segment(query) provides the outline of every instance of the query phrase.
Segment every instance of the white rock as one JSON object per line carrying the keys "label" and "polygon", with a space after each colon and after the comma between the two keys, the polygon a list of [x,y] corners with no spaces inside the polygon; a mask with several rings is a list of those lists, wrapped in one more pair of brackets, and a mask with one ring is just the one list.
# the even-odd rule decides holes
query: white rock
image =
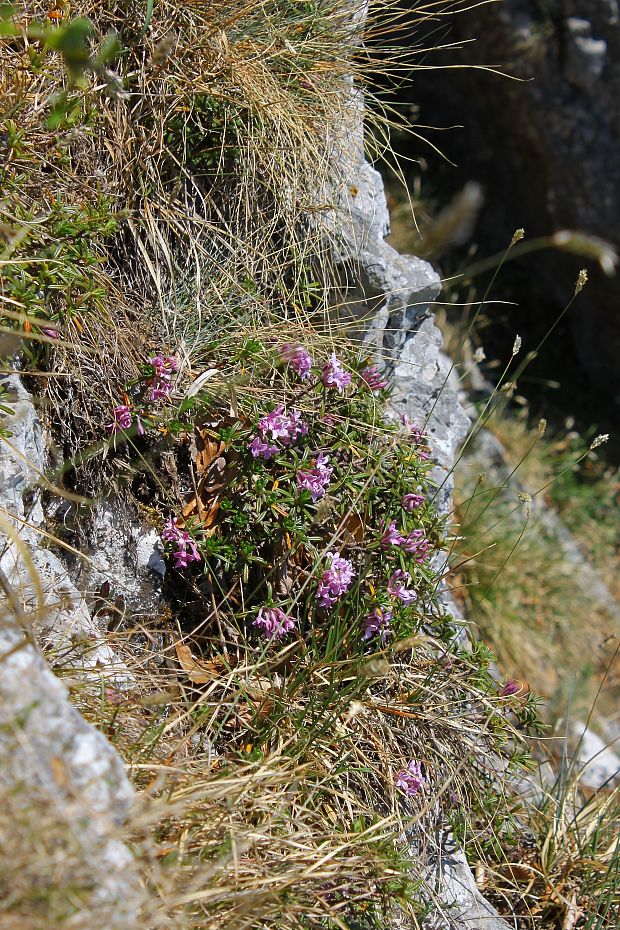
{"label": "white rock", "polygon": [[613,787],[620,779],[620,756],[584,723],[580,721],[574,721],[570,728],[570,740],[574,748],[575,758],[581,769],[580,778],[581,783],[593,789],[597,790],[603,787]]}

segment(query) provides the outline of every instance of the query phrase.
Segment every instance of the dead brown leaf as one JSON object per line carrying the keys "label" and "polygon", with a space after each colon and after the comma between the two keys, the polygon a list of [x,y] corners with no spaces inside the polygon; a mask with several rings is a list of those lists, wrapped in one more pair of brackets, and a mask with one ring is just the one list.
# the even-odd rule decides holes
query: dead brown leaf
{"label": "dead brown leaf", "polygon": [[356,542],[360,543],[364,541],[366,525],[364,521],[359,514],[353,512],[349,512],[342,523],[342,537],[345,542]]}
{"label": "dead brown leaf", "polygon": [[195,684],[209,683],[222,677],[225,667],[223,662],[217,658],[212,660],[199,660],[195,658],[191,650],[188,646],[181,644],[176,644],[175,649],[180,664],[190,680]]}
{"label": "dead brown leaf", "polygon": [[195,443],[195,460],[196,470],[200,478],[195,493],[185,506],[182,512],[185,519],[197,515],[208,536],[214,533],[220,505],[219,499],[221,494],[228,486],[237,473],[236,458],[235,454],[227,449],[225,443],[213,438],[212,432],[231,422],[228,418],[225,425],[224,420],[215,422],[207,427],[196,427],[194,439]]}
{"label": "dead brown leaf", "polygon": [[208,431],[197,428],[195,437],[196,449],[196,458],[195,463],[197,472],[200,476],[207,471],[214,460],[221,457],[226,448],[225,443],[214,439],[210,436]]}
{"label": "dead brown leaf", "polygon": [[532,867],[523,863],[504,863],[498,870],[499,874],[511,882],[516,883],[528,883],[534,878],[536,873]]}

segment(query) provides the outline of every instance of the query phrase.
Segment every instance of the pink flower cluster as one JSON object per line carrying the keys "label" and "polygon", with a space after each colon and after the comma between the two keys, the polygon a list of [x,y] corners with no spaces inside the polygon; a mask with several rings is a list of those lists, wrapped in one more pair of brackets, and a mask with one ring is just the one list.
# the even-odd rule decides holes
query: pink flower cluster
{"label": "pink flower cluster", "polygon": [[361,640],[367,640],[375,636],[379,635],[384,643],[390,632],[390,624],[392,617],[392,611],[388,609],[376,607],[364,618],[362,632]]}
{"label": "pink flower cluster", "polygon": [[424,531],[421,529],[416,529],[407,534],[402,543],[402,548],[408,555],[413,555],[416,562],[420,563],[424,561],[427,557],[431,548],[431,544],[429,540],[424,537]]}
{"label": "pink flower cluster", "polygon": [[327,387],[336,388],[339,393],[343,393],[345,389],[350,383],[352,379],[351,374],[343,369],[342,364],[334,353],[332,353],[329,362],[325,364],[322,370],[322,383]]}
{"label": "pink flower cluster", "polygon": [[426,780],[422,772],[420,763],[415,761],[411,761],[404,770],[399,771],[395,778],[395,786],[403,791],[409,797],[415,796],[423,786]]}
{"label": "pink flower cluster", "polygon": [[253,622],[253,626],[257,627],[267,639],[277,638],[281,638],[295,627],[295,621],[284,613],[280,608],[275,607],[269,608],[263,607],[259,609],[256,619]]}
{"label": "pink flower cluster", "polygon": [[267,461],[272,458],[284,448],[289,448],[300,438],[308,434],[308,425],[302,420],[299,411],[293,410],[290,415],[285,413],[283,405],[278,405],[274,410],[262,418],[258,423],[257,434],[248,446],[254,458],[261,458]]}
{"label": "pink flower cluster", "polygon": [[[131,429],[133,418],[131,407],[127,405],[118,405],[113,410],[113,421],[107,425],[107,429],[114,433]],[[139,416],[135,413],[135,419],[137,430],[138,436],[143,436],[145,431]]]}
{"label": "pink flower cluster", "polygon": [[333,606],[339,598],[347,592],[356,573],[351,562],[331,552],[326,554],[326,559],[330,561],[328,568],[323,571],[316,593],[316,598],[320,606],[326,608]]}
{"label": "pink flower cluster", "polygon": [[425,503],[425,497],[422,495],[413,493],[407,493],[402,500],[402,505],[405,510],[410,512]]}
{"label": "pink flower cluster", "polygon": [[[154,373],[151,379],[150,388],[148,399],[152,402],[169,399],[170,395],[172,374],[179,370],[178,361],[172,356],[164,356],[160,353],[149,360],[149,365],[153,368]],[[134,415],[139,437],[145,432],[138,413],[132,413],[132,408],[125,403],[114,408],[113,412],[114,420],[106,426],[113,434],[123,430],[127,430],[131,427]]]}
{"label": "pink flower cluster", "polygon": [[396,521],[392,520],[383,533],[380,542],[381,548],[386,549],[392,546],[401,546],[404,540],[402,536],[396,528]]}
{"label": "pink flower cluster", "polygon": [[323,453],[319,453],[314,461],[313,466],[305,470],[301,469],[297,471],[297,485],[299,491],[306,490],[310,492],[313,502],[320,500],[325,494],[333,472],[333,467],[327,464],[329,460],[328,456]]}
{"label": "pink flower cluster", "polygon": [[431,547],[430,541],[424,538],[424,533],[422,529],[413,530],[404,537],[396,528],[396,520],[390,522],[390,523],[381,536],[380,543],[381,548],[387,549],[392,546],[399,547],[409,554],[414,556],[416,562],[422,562],[426,558]]}
{"label": "pink flower cluster", "polygon": [[279,351],[280,359],[288,364],[297,374],[301,380],[305,380],[309,378],[313,362],[312,358],[305,348],[301,346],[293,346],[289,344],[284,344]]}
{"label": "pink flower cluster", "polygon": [[360,377],[372,394],[377,394],[388,387],[388,383],[383,377],[379,370],[377,365],[373,364],[360,371]]}
{"label": "pink flower cluster", "polygon": [[179,365],[177,359],[172,356],[164,356],[160,352],[148,361],[154,370],[154,374],[151,385],[149,399],[154,402],[164,400],[168,400],[170,397],[172,375],[179,370]]}
{"label": "pink flower cluster", "polygon": [[406,606],[410,604],[415,600],[417,596],[414,590],[406,587],[406,584],[411,581],[411,575],[401,569],[397,569],[392,575],[387,584],[387,591],[390,596],[399,600]]}
{"label": "pink flower cluster", "polygon": [[184,569],[193,561],[201,561],[201,556],[195,543],[188,532],[177,525],[176,519],[170,518],[165,525],[161,535],[163,541],[176,546],[176,550],[172,553],[174,561],[174,567],[178,569]]}

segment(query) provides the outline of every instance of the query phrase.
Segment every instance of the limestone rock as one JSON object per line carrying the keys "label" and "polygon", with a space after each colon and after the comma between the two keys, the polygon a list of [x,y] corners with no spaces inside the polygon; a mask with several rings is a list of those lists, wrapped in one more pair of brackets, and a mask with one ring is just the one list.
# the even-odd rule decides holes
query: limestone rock
{"label": "limestone rock", "polygon": [[88,527],[88,545],[84,547],[85,559],[75,568],[74,581],[85,592],[97,590],[106,580],[111,586],[111,593],[122,597],[128,610],[134,616],[155,612],[161,601],[161,583],[166,570],[161,539],[158,533],[144,524],[130,505],[118,499],[109,499],[102,502],[97,506]]}
{"label": "limestone rock", "polygon": [[510,926],[484,897],[477,887],[474,876],[462,850],[455,849],[451,852],[446,852],[442,857],[436,874],[436,889],[440,899],[435,911],[429,918],[425,925],[426,930],[509,930]]}
{"label": "limestone rock", "polygon": [[438,295],[441,287],[438,275],[428,263],[414,256],[401,255],[385,241],[389,228],[389,216],[381,175],[365,161],[362,149],[353,134],[344,158],[346,167],[338,193],[339,205],[335,230],[334,265],[340,275],[341,285],[337,307],[339,321],[348,325],[349,331],[373,347],[380,361],[390,370],[398,362],[403,346],[414,330],[418,321],[428,314],[429,306]]}
{"label": "limestone rock", "polygon": [[79,639],[88,647],[75,652],[75,659],[85,670],[106,666],[111,669],[117,664],[117,658],[104,641],[100,631],[91,616],[84,598],[75,586],[63,561],[50,549],[41,499],[41,486],[45,484],[46,453],[42,429],[31,397],[16,374],[8,377],[10,403],[14,413],[4,419],[3,425],[10,433],[10,440],[0,445],[0,504],[7,523],[4,528],[7,541],[0,555],[0,567],[19,596],[24,609],[33,613],[39,634],[61,651]]}
{"label": "limestone rock", "polygon": [[77,930],[124,930],[133,927],[140,898],[138,875],[128,848],[122,842],[120,829],[132,805],[133,791],[125,775],[123,763],[105,738],[71,706],[65,689],[49,670],[34,645],[26,639],[15,622],[5,614],[0,620],[0,835],[1,857],[0,892],[6,905],[8,895],[13,899],[6,913],[28,919],[38,895],[45,906],[42,926],[62,914],[72,915],[66,925]]}
{"label": "limestone rock", "polygon": [[348,323],[360,339],[367,343],[395,385],[390,405],[395,416],[406,415],[427,432],[436,466],[433,476],[439,490],[434,503],[442,513],[448,509],[452,486],[450,475],[457,447],[467,432],[469,420],[461,405],[452,375],[453,366],[441,351],[442,337],[432,320],[430,308],[442,289],[439,277],[430,264],[414,256],[401,255],[384,240],[390,227],[382,176],[365,161],[362,148],[353,132],[348,154],[347,169],[340,193],[339,219],[334,259],[343,283],[338,311],[340,320]]}
{"label": "limestone rock", "polygon": [[139,882],[130,852],[120,838],[120,829],[134,796],[121,759],[102,734],[88,724],[71,705],[64,687],[44,663],[31,632],[33,616],[37,632],[52,639],[58,652],[77,642],[87,645],[75,652],[74,667],[89,672],[104,666],[109,676],[128,674],[102,639],[83,599],[58,556],[46,548],[43,510],[37,485],[45,468],[45,451],[41,427],[31,399],[15,374],[10,378],[14,414],[3,421],[11,436],[0,448],[0,513],[5,543],[0,561],[6,598],[0,618],[0,847],[2,854],[0,893],[11,896],[11,913],[31,919],[35,890],[50,911],[43,919],[52,921],[54,907],[70,914],[70,926],[76,930],[122,930],[133,926],[139,900]]}
{"label": "limestone rock", "polygon": [[574,720],[570,728],[570,741],[573,746],[576,761],[580,769],[580,783],[595,790],[614,787],[620,779],[620,756],[583,722]]}
{"label": "limestone rock", "polygon": [[413,421],[424,428],[427,435],[435,464],[431,476],[437,487],[434,503],[440,513],[447,513],[451,506],[451,497],[453,488],[452,471],[458,447],[466,435],[471,423],[459,400],[452,362],[441,350],[442,340],[441,334],[430,317],[423,319],[418,328],[409,333],[393,373],[395,388],[391,400],[391,407],[399,417],[404,413]]}
{"label": "limestone rock", "polygon": [[566,80],[575,87],[585,93],[592,93],[605,68],[607,50],[607,43],[602,39],[594,39],[591,34],[591,24],[586,20],[576,17],[570,17],[566,20],[567,34],[568,34],[565,71]]}

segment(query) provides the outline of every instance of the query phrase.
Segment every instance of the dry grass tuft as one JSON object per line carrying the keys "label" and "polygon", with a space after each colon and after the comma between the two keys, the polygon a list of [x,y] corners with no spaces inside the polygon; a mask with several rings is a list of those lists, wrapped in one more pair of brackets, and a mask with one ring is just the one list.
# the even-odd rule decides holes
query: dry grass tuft
{"label": "dry grass tuft", "polygon": [[[384,920],[398,902],[413,917],[421,914],[432,892],[426,885],[430,864],[438,854],[436,826],[451,811],[485,807],[488,791],[495,796],[496,760],[512,755],[521,739],[505,718],[506,701],[491,694],[477,661],[448,653],[440,641],[423,634],[376,655],[328,661],[295,642],[266,657],[248,649],[242,662],[211,649],[206,661],[191,641],[159,634],[156,627],[120,630],[110,642],[129,668],[130,682],[124,686],[103,680],[97,687],[72,680],[74,700],[88,719],[105,732],[127,762],[133,780],[141,789],[142,803],[136,826],[147,881],[152,890],[150,920],[182,919],[184,927],[278,927],[319,926],[328,918],[338,927],[353,917]],[[393,787],[394,777],[410,757],[421,760],[427,773],[427,786],[420,796],[404,803]],[[495,803],[486,825],[478,821],[477,833],[493,827]],[[410,860],[409,845],[415,841],[416,857]]]}
{"label": "dry grass tuft", "polygon": [[496,866],[480,865],[477,870],[479,885],[502,913],[516,917],[520,929],[527,930],[542,927],[552,930],[572,930],[577,927],[600,930],[615,929],[620,901],[620,788],[612,788],[594,793],[582,784],[578,765],[570,763],[562,766],[555,783],[546,789],[542,798],[530,812],[526,830],[516,842],[504,844]]}

